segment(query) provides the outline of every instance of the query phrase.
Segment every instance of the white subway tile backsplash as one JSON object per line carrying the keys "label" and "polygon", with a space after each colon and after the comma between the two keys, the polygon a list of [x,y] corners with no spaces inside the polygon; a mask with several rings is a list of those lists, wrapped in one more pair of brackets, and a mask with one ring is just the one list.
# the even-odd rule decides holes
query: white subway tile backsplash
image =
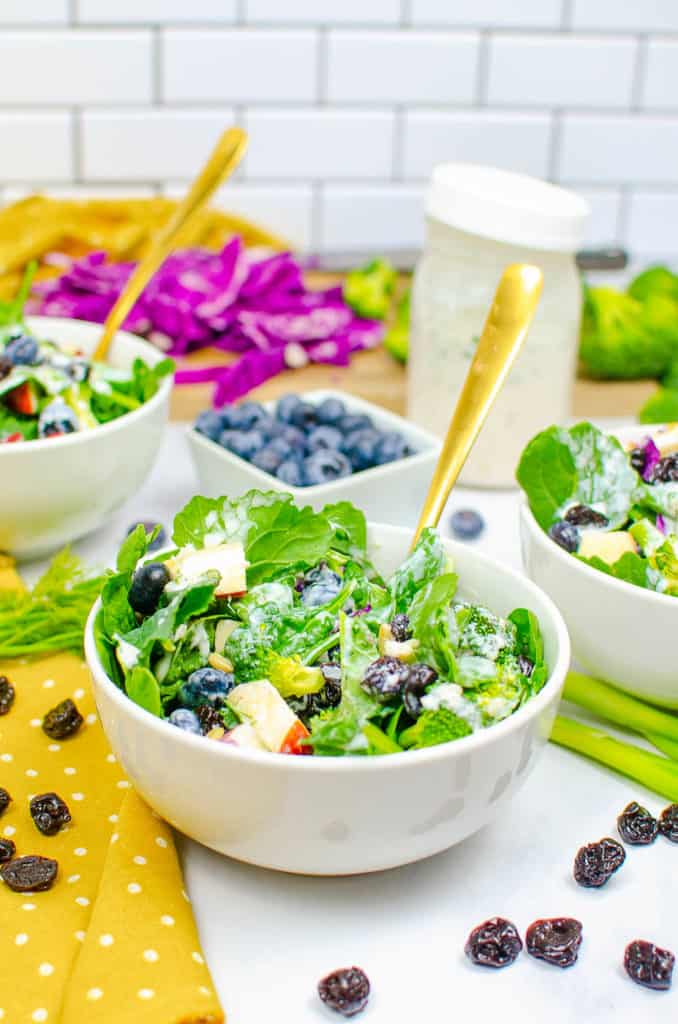
{"label": "white subway tile backsplash", "polygon": [[136,24],[141,23],[156,23],[163,24],[206,21],[217,23],[233,23],[236,19],[236,0],[190,0],[190,4],[184,0],[79,0],[78,22],[94,24],[103,23],[109,24],[122,23]]}
{"label": "white subway tile backsplash", "polygon": [[423,187],[381,184],[372,186],[347,186],[329,185],[325,187],[320,221],[319,244],[323,251],[355,249],[373,252],[395,248],[419,247],[424,240]]}
{"label": "white subway tile backsplash", "polygon": [[132,186],[119,184],[97,185],[88,184],[84,185],[71,184],[67,185],[55,185],[51,183],[36,182],[35,186],[21,185],[10,185],[2,190],[2,199],[4,203],[10,203],[23,199],[32,194],[38,193],[57,199],[75,199],[79,200],[94,199],[121,199],[145,197],[151,197],[157,194],[157,189],[153,186],[136,184]]}
{"label": "white subway tile backsplash", "polygon": [[678,221],[678,191],[654,192],[639,191],[632,195],[630,203],[627,240],[627,244],[634,253],[647,253],[656,257],[662,254],[676,254],[676,225]]}
{"label": "white subway tile backsplash", "polygon": [[605,116],[572,114],[563,117],[559,172],[561,179],[569,182],[625,184],[678,183],[678,118],[651,116]]}
{"label": "white subway tile backsplash", "polygon": [[338,31],[330,33],[328,48],[328,93],[330,101],[374,103],[471,103],[474,92],[479,43],[477,34],[470,33],[424,32],[415,31],[377,32]]}
{"label": "white subway tile backsplash", "polygon": [[508,0],[412,0],[412,21],[414,25],[423,24],[454,26],[484,26],[498,28],[556,28],[560,25],[562,14],[563,0],[522,0],[515,2]]}
{"label": "white subway tile backsplash", "polygon": [[5,103],[49,105],[62,104],[135,103],[149,103],[151,98],[151,38],[148,32],[118,30],[107,32],[58,30],[0,32],[0,96]]}
{"label": "white subway tile backsplash", "polygon": [[346,178],[390,178],[393,162],[394,116],[391,112],[326,109],[288,110],[253,109],[246,116],[245,123],[250,136],[250,147],[244,162],[246,179],[315,178],[337,179]]}
{"label": "white subway tile backsplash", "polygon": [[245,0],[245,20],[250,22],[329,24],[340,24],[344,23],[378,25],[397,24],[400,18],[401,8],[400,0],[283,0]]}
{"label": "white subway tile backsplash", "polygon": [[649,32],[678,31],[678,3],[674,0],[573,0],[572,25],[575,29],[600,29],[612,32],[627,31]]}
{"label": "white subway tile backsplash", "polygon": [[644,85],[642,95],[642,102],[645,107],[665,109],[678,109],[678,41],[660,40],[649,40],[647,51],[647,61]]}
{"label": "white subway tile backsplash", "polygon": [[576,107],[626,107],[630,104],[637,43],[630,39],[599,39],[552,34],[546,35],[494,37],[490,42],[488,100],[490,106],[510,105]]}
{"label": "white subway tile backsplash", "polygon": [[622,198],[620,189],[611,189],[577,188],[576,192],[586,200],[590,207],[590,216],[587,224],[583,245],[598,246],[617,243],[621,241],[620,232],[620,211]]}
{"label": "white subway tile backsplash", "polygon": [[312,31],[237,30],[167,30],[164,36],[163,67],[163,95],[167,102],[204,102],[208,101],[245,102],[309,101],[315,99],[316,81],[317,39]]}
{"label": "white subway tile backsplash", "polygon": [[65,24],[68,20],[69,13],[68,0],[1,0],[0,5],[0,24],[23,25]]}
{"label": "white subway tile backsplash", "polygon": [[539,177],[547,177],[551,129],[551,117],[546,114],[470,111],[452,113],[414,110],[405,115],[403,173],[405,178],[415,179],[428,178],[434,164],[449,161],[461,161],[491,165]]}
{"label": "white subway tile backsplash", "polygon": [[[211,204],[231,213],[247,218],[290,243],[294,248],[307,249],[311,246],[312,234],[313,193],[311,184],[299,185],[278,184],[264,185],[229,183],[217,192]],[[163,190],[164,194],[177,197],[185,194],[186,184],[170,183]]]}
{"label": "white subway tile backsplash", "polygon": [[207,156],[221,133],[234,119],[233,111],[227,107],[219,110],[201,111],[196,110],[100,111],[85,111],[82,123],[83,171],[85,178],[94,181],[160,181],[168,178],[191,179]]}
{"label": "white subway tile backsplash", "polygon": [[0,116],[0,135],[2,142],[1,176],[4,182],[31,182],[43,180],[63,181],[70,179],[74,172],[72,157],[72,124],[70,115],[65,112],[23,113],[2,112]]}

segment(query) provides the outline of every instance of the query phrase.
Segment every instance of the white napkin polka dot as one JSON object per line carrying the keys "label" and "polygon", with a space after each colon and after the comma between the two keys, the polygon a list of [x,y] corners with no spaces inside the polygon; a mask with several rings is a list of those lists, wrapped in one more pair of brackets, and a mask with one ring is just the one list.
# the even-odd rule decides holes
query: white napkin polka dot
{"label": "white napkin polka dot", "polygon": [[131,894],[138,894],[142,892],[142,886],[135,882],[130,882],[127,887],[127,891]]}
{"label": "white napkin polka dot", "polygon": [[84,794],[80,792],[75,792],[71,794],[71,798],[75,801],[78,802],[84,800]]}
{"label": "white napkin polka dot", "polygon": [[204,960],[202,956],[199,952],[192,952],[191,955],[192,958],[196,963],[201,965],[204,964]]}
{"label": "white napkin polka dot", "polygon": [[75,775],[77,772],[76,768],[71,766],[68,766],[64,768],[64,774],[69,775]]}
{"label": "white napkin polka dot", "polygon": [[147,1000],[151,999],[156,995],[153,989],[143,988],[138,991],[138,997],[143,1000]]}
{"label": "white napkin polka dot", "polygon": [[47,1021],[48,1017],[48,1013],[47,1009],[43,1008],[39,1008],[32,1012],[31,1018],[33,1022],[37,1022],[37,1024],[41,1024],[41,1022]]}
{"label": "white napkin polka dot", "polygon": [[47,679],[42,683],[43,687],[47,689],[52,688],[55,686],[55,681],[52,679]]}
{"label": "white napkin polka dot", "polygon": [[29,936],[25,933],[18,933],[15,938],[15,944],[18,946],[22,946],[26,944],[29,940]]}
{"label": "white napkin polka dot", "polygon": [[169,927],[174,926],[175,922],[174,918],[170,915],[163,915],[160,920],[163,925]]}
{"label": "white napkin polka dot", "polygon": [[133,859],[133,862],[138,865],[142,866],[147,864],[147,861],[145,857],[140,855],[136,855]]}
{"label": "white napkin polka dot", "polygon": [[38,772],[34,769],[26,769],[25,773],[27,777],[36,777],[38,776]]}
{"label": "white napkin polka dot", "polygon": [[83,847],[79,847],[73,850],[74,854],[74,855],[79,857],[84,856],[87,854],[87,849]]}
{"label": "white napkin polka dot", "polygon": [[103,947],[108,947],[112,946],[115,940],[113,936],[109,933],[105,933],[100,936],[99,940],[99,944]]}
{"label": "white napkin polka dot", "polygon": [[97,987],[92,987],[87,992],[87,999],[91,1001],[96,1001],[102,998],[104,993],[101,989]]}
{"label": "white napkin polka dot", "polygon": [[31,911],[35,909],[36,909],[36,904],[32,903],[24,903],[23,905],[22,903],[22,908],[26,911]]}
{"label": "white napkin polka dot", "polygon": [[90,905],[90,900],[86,897],[76,897],[75,901],[79,906],[86,907]]}
{"label": "white napkin polka dot", "polygon": [[161,848],[167,848],[168,844],[166,839],[161,836],[157,836],[155,840],[156,845],[157,845]]}
{"label": "white napkin polka dot", "polygon": [[148,949],[143,952],[143,958],[146,962],[150,963],[154,963],[158,962],[159,958],[159,954],[154,949]]}
{"label": "white napkin polka dot", "polygon": [[51,752],[56,752],[60,751],[61,748],[59,744],[53,743],[49,745],[48,746],[48,750]]}
{"label": "white napkin polka dot", "polygon": [[13,826],[6,826],[3,830],[3,835],[8,838],[12,836],[16,833],[16,828]]}
{"label": "white napkin polka dot", "polygon": [[82,930],[79,930],[74,933],[74,936],[79,942],[83,942],[86,936],[86,932]]}
{"label": "white napkin polka dot", "polygon": [[38,971],[41,976],[47,977],[51,976],[54,972],[55,968],[52,964],[48,962],[44,962],[39,965]]}
{"label": "white napkin polka dot", "polygon": [[74,884],[78,882],[80,880],[81,876],[79,874],[75,874],[68,877],[67,882],[69,884]]}

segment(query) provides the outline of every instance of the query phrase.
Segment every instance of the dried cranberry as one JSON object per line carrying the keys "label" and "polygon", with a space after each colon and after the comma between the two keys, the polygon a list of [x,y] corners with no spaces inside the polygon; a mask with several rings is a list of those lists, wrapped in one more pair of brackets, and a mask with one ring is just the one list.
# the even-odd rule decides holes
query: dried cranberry
{"label": "dried cranberry", "polygon": [[0,817],[5,812],[10,803],[12,799],[8,791],[0,786]]}
{"label": "dried cranberry", "polygon": [[606,837],[597,842],[580,848],[576,855],[574,863],[574,878],[581,885],[585,887],[599,887],[605,884],[609,879],[623,864],[626,856],[623,846],[615,840]]}
{"label": "dried cranberry", "polygon": [[658,824],[659,832],[671,842],[678,843],[678,804],[671,804],[664,809],[659,817]]}
{"label": "dried cranberry", "polygon": [[656,990],[666,990],[670,988],[675,960],[674,955],[669,951],[656,946],[652,943],[642,940],[635,940],[626,947],[624,958],[624,966],[627,973],[632,980],[638,984]]}
{"label": "dried cranberry", "polygon": [[671,454],[660,459],[653,468],[650,479],[651,483],[678,481],[678,451]]}
{"label": "dried cranberry", "polygon": [[363,689],[379,700],[387,701],[400,695],[404,686],[408,679],[410,670],[408,665],[394,657],[383,657],[376,660],[368,666],[361,684]]}
{"label": "dried cranberry", "polygon": [[29,807],[31,816],[38,830],[43,834],[49,836],[56,835],[64,825],[68,824],[71,820],[69,809],[65,802],[54,792],[50,792],[32,797]]}
{"label": "dried cranberry", "polygon": [[214,728],[224,728],[224,722],[216,707],[208,703],[199,706],[194,710],[198,718],[203,735],[207,734]]}
{"label": "dried cranberry", "polygon": [[470,934],[465,946],[465,953],[474,964],[495,968],[500,968],[513,963],[518,956],[522,949],[522,941],[515,926],[509,921],[500,917],[493,917],[476,927]]}
{"label": "dried cranberry", "polygon": [[521,673],[528,678],[531,676],[534,669],[534,664],[532,660],[524,654],[520,654],[518,657],[518,665]]}
{"label": "dried cranberry", "polygon": [[13,363],[6,356],[2,355],[0,357],[0,381],[4,378],[9,375],[13,368]]}
{"label": "dried cranberry", "polygon": [[394,640],[398,642],[404,642],[408,640],[412,637],[412,631],[410,628],[410,621],[408,615],[400,613],[395,615],[390,624],[391,633]]}
{"label": "dried cranberry", "polygon": [[15,699],[15,689],[7,677],[3,675],[0,678],[0,716],[8,713],[11,709]]}
{"label": "dried cranberry", "polygon": [[13,840],[4,838],[0,840],[0,864],[11,860],[14,856],[16,852],[16,847]]}
{"label": "dried cranberry", "polygon": [[550,527],[547,534],[562,548],[569,553],[573,553],[577,551],[580,539],[577,527],[563,520],[559,520]]}
{"label": "dried cranberry", "polygon": [[634,801],[629,803],[617,820],[618,831],[622,839],[630,845],[647,845],[653,843],[658,833],[658,822],[648,810]]}
{"label": "dried cranberry", "polygon": [[57,877],[58,871],[58,863],[54,859],[33,855],[12,859],[0,868],[0,876],[13,892],[35,892],[46,891],[52,887]]}
{"label": "dried cranberry", "polygon": [[318,984],[318,994],[325,1005],[346,1017],[354,1016],[363,1010],[367,1004],[370,992],[370,982],[362,968],[354,967],[339,969],[324,977]]}
{"label": "dried cranberry", "polygon": [[576,526],[583,526],[606,527],[609,523],[608,517],[601,513],[585,505],[579,504],[570,508],[566,513],[564,519],[569,523]]}
{"label": "dried cranberry", "polygon": [[46,714],[42,724],[43,731],[52,739],[65,739],[75,734],[83,723],[83,719],[74,702],[70,698],[61,702]]}
{"label": "dried cranberry", "polygon": [[526,935],[526,948],[529,954],[534,957],[563,968],[573,965],[578,957],[578,952],[582,942],[582,925],[578,920],[571,918],[556,918],[552,919],[540,919],[534,922],[528,927]]}
{"label": "dried cranberry", "polygon": [[632,468],[642,475],[645,467],[646,456],[644,448],[638,447],[632,450],[629,457]]}
{"label": "dried cranberry", "polygon": [[340,664],[329,662],[325,662],[318,665],[322,674],[325,686],[333,694],[339,693],[339,698],[341,693],[342,677],[342,670]]}
{"label": "dried cranberry", "polygon": [[423,708],[421,700],[428,686],[432,685],[438,677],[436,671],[424,664],[418,663],[410,666],[410,670],[403,691],[403,703],[408,714],[415,719],[419,716]]}

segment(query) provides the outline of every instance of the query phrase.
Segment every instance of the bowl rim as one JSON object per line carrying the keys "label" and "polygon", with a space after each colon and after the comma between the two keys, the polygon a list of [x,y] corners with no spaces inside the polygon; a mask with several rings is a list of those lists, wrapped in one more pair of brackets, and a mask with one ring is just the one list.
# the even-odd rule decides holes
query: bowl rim
{"label": "bowl rim", "polygon": [[[85,443],[93,438],[112,434],[130,425],[134,425],[150,411],[162,405],[169,396],[173,386],[173,374],[169,374],[161,381],[157,393],[138,408],[124,414],[116,419],[86,431],[79,431],[56,438],[42,438],[18,441],[8,445],[0,445],[0,458],[16,457],[19,452],[34,451],[55,450],[55,442],[61,451],[69,446]],[[160,350],[145,339],[128,331],[118,330],[114,336],[114,342],[119,338],[136,343],[141,349],[140,356],[153,365],[159,363],[165,356]],[[45,316],[28,316],[27,320],[28,324],[38,321],[61,324],[76,324],[100,332],[103,325],[74,318]]]}
{"label": "bowl rim", "polygon": [[[660,604],[665,608],[669,607],[666,602],[674,602],[678,611],[678,597],[641,587],[627,581],[619,579],[589,565],[565,551],[551,539],[537,521],[531,509],[525,492],[520,489],[520,507],[519,512],[521,520],[539,547],[548,553],[564,566],[568,566],[575,572],[582,572],[585,578],[596,580],[601,587],[636,596],[638,600],[645,600],[652,604]],[[664,430],[670,424],[630,424],[604,431],[622,442],[636,435],[651,436],[660,429]]]}
{"label": "bowl rim", "polygon": [[[502,721],[456,741],[417,750],[372,757],[328,756],[324,757],[284,756],[271,751],[249,750],[214,742],[206,742],[205,737],[190,734],[173,726],[137,705],[110,679],[101,663],[95,643],[93,626],[101,606],[101,597],[95,602],[88,617],[85,632],[85,658],[93,679],[94,693],[100,686],[119,710],[137,720],[139,725],[173,738],[180,748],[184,745],[206,752],[204,756],[231,759],[235,765],[241,761],[256,765],[274,767],[284,771],[341,772],[381,771],[437,761],[456,756],[455,752],[474,752],[520,729],[522,724],[540,715],[562,688],[571,660],[570,638],[563,617],[552,599],[526,575],[458,541],[441,538],[454,557],[455,550],[461,550],[473,560],[516,581],[533,593],[544,606],[554,628],[556,639],[556,659],[543,688],[514,713]],[[412,530],[396,525],[368,522],[368,530],[374,534],[383,529],[398,533],[406,540],[412,536]]]}
{"label": "bowl rim", "polygon": [[[201,446],[228,465],[236,464],[238,468],[252,476],[254,486],[266,487],[289,492],[298,500],[307,499],[315,494],[329,492],[343,488],[354,481],[359,485],[367,480],[374,481],[397,470],[403,471],[430,462],[431,458],[439,453],[442,443],[433,433],[407,420],[399,414],[340,389],[318,388],[303,392],[303,397],[319,402],[328,397],[336,397],[344,401],[348,409],[369,413],[376,419],[392,423],[392,429],[397,429],[409,440],[423,447],[406,457],[378,466],[374,466],[322,484],[315,484],[304,487],[289,485],[221,446],[215,441],[198,431],[193,422],[187,425],[187,436],[190,444]],[[269,412],[275,405],[278,399],[269,399],[259,403]]]}

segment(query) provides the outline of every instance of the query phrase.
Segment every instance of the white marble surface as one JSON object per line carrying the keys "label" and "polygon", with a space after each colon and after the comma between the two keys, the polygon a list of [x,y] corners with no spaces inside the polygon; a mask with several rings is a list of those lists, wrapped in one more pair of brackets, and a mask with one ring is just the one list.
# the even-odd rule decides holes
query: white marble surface
{"label": "white marble surface", "polygon": [[[480,1024],[544,1020],[551,1024],[596,1024],[676,1021],[678,1013],[678,992],[655,993],[640,989],[627,979],[620,964],[627,941],[643,937],[678,952],[678,848],[661,839],[651,848],[629,848],[626,864],[601,892],[579,888],[571,878],[572,859],[579,845],[615,833],[615,817],[635,797],[658,813],[664,802],[637,786],[555,747],[548,747],[537,769],[509,809],[490,827],[451,850],[425,862],[378,875],[337,879],[318,879],[281,875],[230,861],[182,838],[180,848],[206,954],[230,1024],[308,1024],[342,1020],[322,1007],[314,991],[318,978],[335,967],[358,964],[368,972],[374,990],[367,1011],[358,1019],[368,1024],[448,1024],[467,1015]],[[522,932],[536,917],[570,915],[583,921],[585,938],[578,965],[565,972],[536,961],[524,953],[513,966],[497,973],[470,966],[462,951],[469,929],[495,913],[511,918]],[[195,481],[181,427],[173,425],[168,432],[158,464],[143,491],[118,514],[108,528],[75,546],[86,557],[104,563],[111,557],[129,523],[140,517],[170,522],[172,515],[195,491]],[[488,522],[480,543],[485,551],[513,565],[520,565],[515,492],[458,491],[450,506],[476,506]]]}

